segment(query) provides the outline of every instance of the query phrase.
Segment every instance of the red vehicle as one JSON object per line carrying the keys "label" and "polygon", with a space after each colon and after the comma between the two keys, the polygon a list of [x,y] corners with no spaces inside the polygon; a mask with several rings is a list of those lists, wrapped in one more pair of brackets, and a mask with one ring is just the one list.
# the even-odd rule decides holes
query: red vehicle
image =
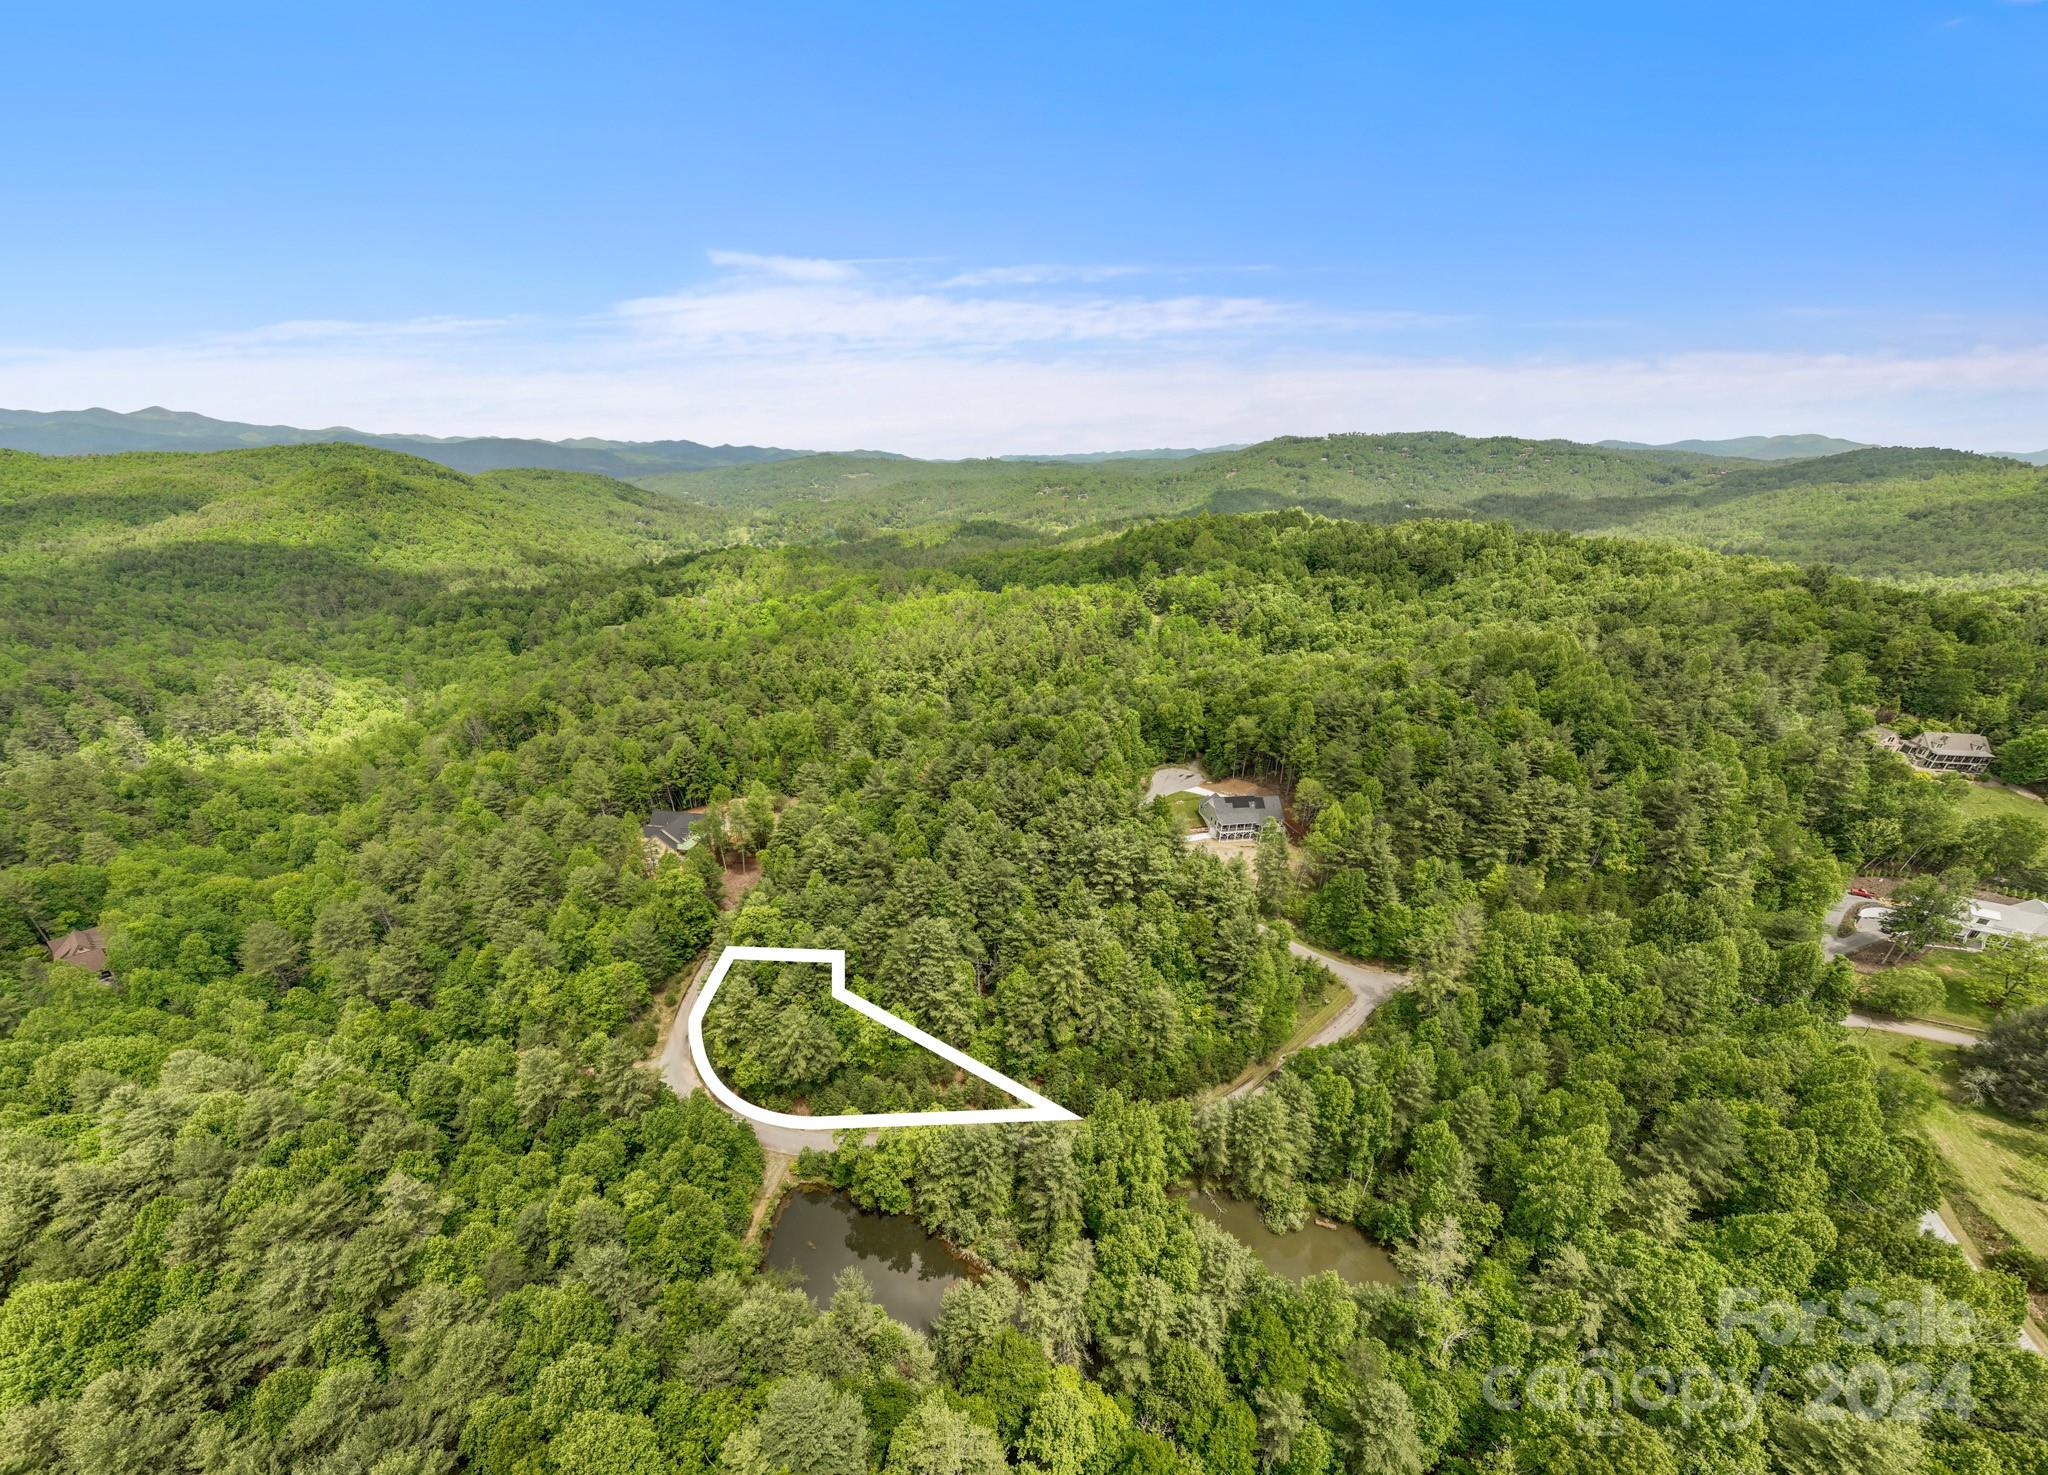
{"label": "red vehicle", "polygon": [[1876,893],[1860,887],[1851,887],[1848,894],[1856,897],[1868,899],[1876,899]]}

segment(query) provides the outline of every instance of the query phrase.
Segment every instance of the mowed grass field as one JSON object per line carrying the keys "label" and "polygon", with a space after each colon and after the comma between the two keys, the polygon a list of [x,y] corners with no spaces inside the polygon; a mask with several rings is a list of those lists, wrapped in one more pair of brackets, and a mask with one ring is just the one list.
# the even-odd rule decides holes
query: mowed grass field
{"label": "mowed grass field", "polygon": [[1960,811],[1964,821],[2001,816],[2012,816],[2031,820],[2048,828],[2048,804],[2015,791],[1983,783],[1969,783],[1961,801]]}
{"label": "mowed grass field", "polygon": [[1200,797],[1191,793],[1181,792],[1163,796],[1155,802],[1163,806],[1183,832],[1191,833],[1204,827],[1199,811]]}
{"label": "mowed grass field", "polygon": [[[1938,1005],[1911,1016],[1928,1022],[1953,1026],[1980,1032],[1988,1032],[1996,1013],[1988,1009],[1973,996],[1967,984],[1986,967],[1984,953],[1942,948],[1930,950],[1918,959],[1893,965],[1897,967],[1918,966],[1930,969],[1939,976],[1944,986],[1944,997]],[[1867,976],[1874,981],[1890,969],[1879,969]]]}
{"label": "mowed grass field", "polygon": [[1985,968],[1984,954],[1950,949],[1932,949],[1926,956],[1924,962],[1943,978],[1945,995],[1942,1006],[1925,1017],[1938,1021],[1980,1031],[1988,1031],[1995,1013],[1976,1001],[1965,985]]}
{"label": "mowed grass field", "polygon": [[1962,1104],[1955,1091],[1961,1050],[1874,1031],[1858,1031],[1860,1044],[1881,1062],[1922,1073],[1936,1085],[1939,1095],[1922,1125],[1936,1149],[1951,1198],[1959,1200],[1967,1224],[1971,1207],[2012,1241],[2038,1254],[2048,1254],[2048,1128],[2011,1119],[1998,1112]]}

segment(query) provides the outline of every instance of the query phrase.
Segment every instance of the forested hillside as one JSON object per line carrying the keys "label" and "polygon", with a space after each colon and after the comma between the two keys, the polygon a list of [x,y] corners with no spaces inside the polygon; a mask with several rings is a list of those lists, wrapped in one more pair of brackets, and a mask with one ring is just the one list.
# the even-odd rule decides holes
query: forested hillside
{"label": "forested hillside", "polygon": [[286,735],[347,735],[375,714],[402,710],[457,672],[520,646],[526,624],[584,577],[717,540],[720,519],[609,478],[542,471],[497,472],[474,479],[410,457],[353,447],[322,446],[212,454],[55,458],[0,452],[0,714],[7,743],[42,749],[110,740],[139,755],[151,740],[174,736],[200,750],[275,744]]}
{"label": "forested hillside", "polygon": [[1846,569],[1890,578],[2041,584],[2048,576],[2048,469],[1958,452],[1873,449],[1728,474],[1700,497],[1664,508],[1615,528],[1736,552],[1836,564]]}
{"label": "forested hillside", "polygon": [[[9,461],[6,507],[40,552],[9,540],[0,818],[0,1471],[584,1475],[806,1472],[1669,1472],[2023,1475],[2048,1465],[2048,1364],[2016,1347],[2025,1287],[1916,1230],[1939,1191],[1914,1092],[1838,1029],[1854,980],[1820,948],[1820,917],[1850,869],[1878,858],[1969,873],[1996,839],[1862,735],[1880,705],[2007,740],[2048,726],[2048,598],[1921,591],[1671,546],[1431,519],[1385,526],[1295,512],[1175,517],[1063,548],[991,533],[673,552],[732,513],[556,476],[467,478],[369,452],[321,450],[171,459],[118,486]],[[678,1101],[645,1065],[681,974],[716,942],[846,948],[854,987],[1040,1085],[1085,1119],[1023,1131],[921,1128],[806,1163],[863,1204],[914,1215],[987,1263],[924,1335],[890,1321],[855,1280],[813,1301],[761,1272],[748,1231],[765,1164],[753,1137],[700,1094]],[[756,1098],[870,1105],[962,1101],[949,1069],[875,1044],[797,979],[763,972],[721,998],[715,1044]],[[1154,765],[1191,759],[1284,788],[1303,831],[1299,870],[1254,878],[1185,843],[1143,792]],[[1304,979],[1281,945],[1289,931],[1415,972],[1362,1035],[1291,1061],[1268,1091],[1206,1106],[1203,1092],[1288,1033]],[[1495,445],[1349,448],[1387,486],[1543,486],[1542,455],[1589,461],[1614,498],[1719,483],[1716,466]],[[1395,1251],[1401,1285],[1281,1280],[1175,1196],[1196,1177],[1256,1199],[1273,1225],[1356,1224]],[[1498,1377],[1544,1366],[1690,1374],[1687,1397],[1628,1404],[1596,1427]],[[1862,1336],[1840,1299],[1855,1287],[1968,1312],[1960,1337]],[[1830,1417],[1828,1366],[1875,1361],[1922,1415]],[[649,807],[721,807],[721,840],[650,867],[638,825]],[[113,983],[47,959],[39,937],[99,923]],[[870,533],[889,505],[837,494],[783,528]],[[1798,1338],[1725,1314],[1724,1293],[1819,1308]],[[1322,466],[1308,444],[1259,449],[1268,475]]]}
{"label": "forested hillside", "polygon": [[895,458],[818,456],[766,466],[644,479],[642,483],[735,515],[763,536],[804,539],[918,529],[976,519],[1006,522],[1045,533],[1107,527],[1137,519],[1201,511],[1233,513],[1291,507],[1385,522],[1423,515],[1452,515],[1485,497],[1639,498],[1711,479],[1718,464],[1706,458],[1611,451],[1564,441],[1480,440],[1439,433],[1278,439],[1238,450],[1167,460],[1048,465],[1007,461],[926,462]]}
{"label": "forested hillside", "polygon": [[2048,469],[1954,451],[1870,449],[1770,464],[1655,449],[1616,450],[1565,442],[1418,434],[1280,439],[1240,450],[1166,461],[1051,466],[990,461],[941,463],[831,456],[642,481],[732,518],[759,541],[810,540],[939,529],[978,520],[1047,535],[1073,535],[1163,515],[1299,508],[1349,520],[1389,522],[1425,517],[1502,519],[1524,527],[1662,538],[1900,580],[1987,584],[2048,582]]}

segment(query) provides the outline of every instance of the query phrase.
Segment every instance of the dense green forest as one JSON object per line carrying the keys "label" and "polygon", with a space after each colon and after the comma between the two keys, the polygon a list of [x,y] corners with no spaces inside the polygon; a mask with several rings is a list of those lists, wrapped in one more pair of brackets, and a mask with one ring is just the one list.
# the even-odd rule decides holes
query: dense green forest
{"label": "dense green forest", "polygon": [[1041,465],[996,461],[937,463],[854,456],[817,456],[773,464],[642,479],[644,484],[729,515],[757,541],[816,540],[977,523],[1045,536],[1114,528],[1137,519],[1202,511],[1232,513],[1301,508],[1337,518],[1382,522],[1428,517],[1501,519],[1523,527],[1671,539],[1714,549],[1838,566],[1852,573],[1914,582],[2039,583],[2048,578],[2048,468],[1956,451],[1879,449],[1771,464],[1666,451],[1606,449],[1567,442],[1413,434],[1284,438],[1239,450],[1173,460]]}
{"label": "dense green forest", "polygon": [[[1916,1230],[1939,1193],[1912,1080],[1877,1065],[1837,1028],[1855,983],[1820,947],[1820,916],[1856,866],[2037,877],[2044,835],[1965,819],[1953,786],[1921,780],[1862,735],[1880,708],[2026,745],[2048,728],[2048,595],[1924,590],[1663,544],[1460,521],[1335,518],[1248,501],[1085,539],[991,529],[926,476],[765,512],[547,472],[467,477],[375,451],[317,448],[60,463],[0,457],[0,629],[0,1471],[583,1475],[802,1472],[1671,1472],[2016,1475],[2048,1468],[2048,1364],[2017,1347],[2026,1287]],[[856,1278],[814,1301],[760,1270],[748,1229],[765,1170],[755,1138],[700,1094],[679,1101],[644,1064],[689,967],[716,942],[847,948],[855,987],[1047,1090],[1085,1119],[1023,1130],[926,1128],[813,1155],[804,1166],[866,1205],[914,1215],[986,1264],[924,1335],[890,1321]],[[831,1015],[802,970],[756,970],[720,996],[712,1043],[755,1099],[837,1106],[966,1102],[952,1075]],[[1708,494],[1737,475],[1716,464],[1448,438],[1408,452],[1361,442],[1418,501],[1436,484],[1535,492],[1581,461],[1602,497]],[[1194,759],[1285,787],[1301,829],[1301,866],[1277,885],[1187,846],[1143,791],[1153,765]],[[1359,1036],[1291,1059],[1266,1091],[1205,1105],[1205,1091],[1287,1036],[1308,979],[1282,946],[1289,931],[1415,973]],[[1196,1178],[1253,1198],[1273,1225],[1357,1224],[1395,1252],[1401,1285],[1281,1280],[1173,1195]],[[650,867],[638,825],[650,806],[716,805],[720,842]],[[1212,505],[1195,462],[1167,462],[1176,510],[1135,484],[1102,522]],[[1537,1368],[1637,1390],[1590,1428],[1578,1403],[1538,1395]],[[42,937],[99,923],[113,983],[47,959]],[[1237,453],[1322,476],[1311,441]],[[1940,1317],[1861,1322],[1862,1293]]]}

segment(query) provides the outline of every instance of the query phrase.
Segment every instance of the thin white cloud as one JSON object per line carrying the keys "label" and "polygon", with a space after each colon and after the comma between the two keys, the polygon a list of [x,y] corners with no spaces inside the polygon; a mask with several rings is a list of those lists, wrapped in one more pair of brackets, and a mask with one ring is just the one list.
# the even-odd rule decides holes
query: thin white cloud
{"label": "thin white cloud", "polygon": [[859,274],[857,266],[851,261],[713,249],[706,254],[712,266],[726,270],[756,274],[797,282],[834,282],[850,280]]}
{"label": "thin white cloud", "polygon": [[1112,293],[1103,284],[1146,270],[1132,266],[1000,266],[933,279],[921,261],[862,262],[710,252],[716,275],[684,290],[621,302],[613,314],[644,346],[665,344],[721,353],[812,351],[1012,351],[1035,345],[1127,344],[1282,329],[1319,333],[1397,331],[1437,325],[1453,319],[1406,310],[1333,313],[1256,295]]}
{"label": "thin white cloud", "polygon": [[998,348],[1061,342],[1128,341],[1240,330],[1276,324],[1291,315],[1288,306],[1263,299],[1186,296],[1168,298],[1056,300],[952,294],[934,290],[883,289],[853,284],[813,285],[741,283],[630,301],[619,305],[618,318],[641,334],[682,343],[735,348],[809,344],[910,348]]}
{"label": "thin white cloud", "polygon": [[1771,351],[1525,356],[1450,350],[1435,329],[1458,319],[1403,309],[1337,312],[1268,297],[1063,290],[1051,283],[950,287],[927,262],[842,261],[717,252],[712,277],[686,290],[639,298],[578,321],[433,317],[384,324],[304,320],[185,341],[106,348],[0,347],[0,406],[47,409],[168,403],[232,419],[431,433],[708,439],[822,447],[866,446],[939,456],[1254,440],[1283,433],[1433,428],[1580,439],[1619,434],[1647,440],[1811,429],[1870,441],[2029,449],[2048,442],[2048,330],[2028,330],[2018,346],[1853,353]]}
{"label": "thin white cloud", "polygon": [[1025,286],[1071,284],[1091,284],[1146,274],[1149,268],[1127,264],[1042,264],[1033,264],[990,267],[960,272],[938,284],[947,288],[977,288],[993,286]]}
{"label": "thin white cloud", "polygon": [[510,318],[464,318],[449,316],[433,316],[387,322],[322,319],[290,320],[240,332],[218,335],[223,343],[271,344],[306,343],[312,344],[353,341],[440,339],[473,336],[509,327],[515,320]]}

